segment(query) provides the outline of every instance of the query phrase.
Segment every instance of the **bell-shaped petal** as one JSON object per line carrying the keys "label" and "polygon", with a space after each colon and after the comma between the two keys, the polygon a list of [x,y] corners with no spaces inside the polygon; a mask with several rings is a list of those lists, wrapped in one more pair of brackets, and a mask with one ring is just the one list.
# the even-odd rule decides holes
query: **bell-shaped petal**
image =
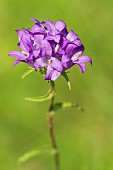
{"label": "bell-shaped petal", "polygon": [[33,42],[31,41],[29,41],[29,39],[25,37],[27,36],[23,36],[20,40],[19,44],[18,44],[21,49],[22,50],[26,52],[30,52],[30,51],[32,48],[33,43],[32,45]]}
{"label": "bell-shaped petal", "polygon": [[86,67],[84,63],[81,63],[77,65],[79,66],[82,73],[84,73],[86,71]]}
{"label": "bell-shaped petal", "polygon": [[9,56],[13,56],[19,60],[20,61],[26,61],[27,57],[28,59],[28,54],[23,53],[15,50],[15,51],[10,52],[8,55]]}
{"label": "bell-shaped petal", "polygon": [[68,44],[66,50],[66,54],[70,55],[71,56],[75,53],[77,46],[74,44]]}
{"label": "bell-shaped petal", "polygon": [[45,78],[45,80],[51,80],[53,69],[50,65],[47,67]]}
{"label": "bell-shaped petal", "polygon": [[20,52],[16,50],[13,51],[8,54],[8,56],[13,56],[18,59],[22,58],[21,57],[21,52]]}
{"label": "bell-shaped petal", "polygon": [[72,59],[67,55],[63,55],[62,58],[62,63],[64,63]]}
{"label": "bell-shaped petal", "polygon": [[39,65],[35,62],[33,66],[34,66],[35,71],[37,71],[39,67]]}
{"label": "bell-shaped petal", "polygon": [[15,60],[13,64],[13,66],[15,66],[21,61],[19,60]]}
{"label": "bell-shaped petal", "polygon": [[71,61],[74,62],[78,62],[79,58],[79,56],[81,56],[83,52],[84,51],[80,51],[76,52],[71,58]]}
{"label": "bell-shaped petal", "polygon": [[72,63],[71,58],[67,55],[63,55],[62,58],[62,63],[64,70],[66,70],[73,66],[75,64]]}
{"label": "bell-shaped petal", "polygon": [[51,66],[53,69],[58,71],[61,72],[63,71],[63,67],[61,61],[60,61],[56,58],[52,57],[51,60]]}
{"label": "bell-shaped petal", "polygon": [[59,43],[60,39],[60,35],[55,35],[54,34],[53,39],[56,43]]}
{"label": "bell-shaped petal", "polygon": [[66,24],[62,21],[60,20],[55,23],[55,28],[61,32],[66,26]]}
{"label": "bell-shaped petal", "polygon": [[37,45],[41,45],[42,44],[44,39],[44,35],[40,34],[38,35],[34,35],[34,41]]}
{"label": "bell-shaped petal", "polygon": [[78,64],[84,63],[85,62],[89,62],[92,66],[92,61],[90,57],[88,56],[80,56],[78,59]]}
{"label": "bell-shaped petal", "polygon": [[19,40],[19,42],[22,37],[23,36],[25,35],[25,31],[23,30],[16,30],[17,34],[18,34]]}
{"label": "bell-shaped petal", "polygon": [[48,20],[44,23],[46,23],[48,33],[51,35],[55,35],[55,29],[56,31],[54,23],[52,21]]}
{"label": "bell-shaped petal", "polygon": [[43,40],[43,43],[41,45],[42,53],[42,57],[48,56],[52,56],[52,48],[50,44],[47,40]]}
{"label": "bell-shaped petal", "polygon": [[69,41],[73,41],[77,40],[78,36],[79,35],[75,34],[72,30],[66,35],[68,36],[66,36]]}
{"label": "bell-shaped petal", "polygon": [[52,81],[55,81],[61,74],[61,72],[56,71],[58,70],[53,70],[51,78]]}
{"label": "bell-shaped petal", "polygon": [[43,26],[41,25],[35,24],[32,28],[32,33],[36,33],[39,34],[37,33],[45,34],[45,30]]}
{"label": "bell-shaped petal", "polygon": [[82,45],[81,41],[78,39],[76,40],[74,40],[73,43],[74,44],[78,46],[78,47]]}
{"label": "bell-shaped petal", "polygon": [[36,18],[32,18],[30,19],[39,24],[40,24],[39,20],[36,19]]}
{"label": "bell-shaped petal", "polygon": [[33,52],[33,56],[36,58],[38,58],[40,53],[40,49],[35,50]]}
{"label": "bell-shaped petal", "polygon": [[61,72],[59,72],[56,70],[55,70],[49,65],[47,68],[45,79],[46,80],[50,80],[55,81],[61,74]]}
{"label": "bell-shaped petal", "polygon": [[42,58],[38,58],[35,63],[38,65],[39,65],[40,68],[42,68],[46,66],[47,66],[46,60],[45,62]]}

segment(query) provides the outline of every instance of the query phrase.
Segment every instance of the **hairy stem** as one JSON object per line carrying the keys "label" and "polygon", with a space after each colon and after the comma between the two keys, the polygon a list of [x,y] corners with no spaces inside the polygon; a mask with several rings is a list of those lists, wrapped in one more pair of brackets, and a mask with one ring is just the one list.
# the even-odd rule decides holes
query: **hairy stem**
{"label": "hairy stem", "polygon": [[49,131],[51,142],[53,148],[54,154],[55,164],[56,170],[60,170],[60,165],[59,156],[58,149],[55,138],[53,127],[53,118],[54,104],[54,99],[55,89],[55,85],[53,81],[50,81],[51,87],[51,98],[50,105],[48,113],[48,119]]}

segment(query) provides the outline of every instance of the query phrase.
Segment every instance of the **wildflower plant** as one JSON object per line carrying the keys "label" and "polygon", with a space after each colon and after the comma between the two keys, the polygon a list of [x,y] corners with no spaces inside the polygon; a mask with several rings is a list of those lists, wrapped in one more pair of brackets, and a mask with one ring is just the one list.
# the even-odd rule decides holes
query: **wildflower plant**
{"label": "wildflower plant", "polygon": [[[50,100],[50,104],[48,112],[48,121],[49,131],[51,142],[52,147],[54,152],[56,170],[59,170],[60,168],[59,158],[59,154],[57,146],[53,129],[53,112],[61,108],[72,107],[78,107],[78,105],[73,103],[67,102],[56,103],[54,102],[55,94],[55,80],[61,75],[65,78],[68,84],[70,90],[71,88],[67,70],[73,66],[78,65],[82,73],[84,73],[86,69],[85,62],[89,62],[91,65],[92,63],[91,57],[83,55],[84,49],[84,47],[80,40],[78,35],[72,31],[68,31],[66,25],[63,21],[60,20],[55,23],[54,23],[50,20],[39,22],[37,19],[33,18],[31,19],[35,22],[31,30],[29,27],[28,29],[16,30],[19,39],[18,46],[20,49],[20,51],[15,50],[9,53],[8,56],[13,56],[17,59],[14,62],[14,66],[19,63],[23,62],[29,65],[29,70],[22,75],[22,79],[23,78],[29,74],[34,71],[39,71],[50,84],[50,89],[46,95],[45,96],[37,97],[29,97],[25,99],[29,101],[39,102],[47,100]],[[39,150],[32,151],[24,155],[20,160],[23,161],[33,156],[39,154],[42,149]]]}

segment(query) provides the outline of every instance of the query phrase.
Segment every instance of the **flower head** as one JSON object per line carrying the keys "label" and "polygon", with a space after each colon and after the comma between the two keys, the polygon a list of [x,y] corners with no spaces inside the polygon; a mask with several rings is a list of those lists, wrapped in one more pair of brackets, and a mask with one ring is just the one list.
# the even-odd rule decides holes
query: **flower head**
{"label": "flower head", "polygon": [[83,74],[84,73],[86,69],[85,62],[90,62],[88,63],[92,64],[92,61],[90,57],[82,55],[84,51],[84,47],[79,38],[77,34],[75,34],[72,30],[68,32],[66,25],[63,21],[60,20],[55,23],[49,20],[40,22],[37,19],[33,18],[32,19],[35,23],[32,28],[32,29],[27,28],[29,29],[16,30],[19,40],[18,47],[20,48],[20,52],[16,50],[9,53],[8,56],[13,56],[17,59],[14,63],[14,65],[18,64],[19,62],[23,62],[33,67],[36,71],[40,68],[44,68],[45,70],[45,80],[50,80],[55,81],[62,73],[64,71],[76,64],[80,67],[80,68]]}

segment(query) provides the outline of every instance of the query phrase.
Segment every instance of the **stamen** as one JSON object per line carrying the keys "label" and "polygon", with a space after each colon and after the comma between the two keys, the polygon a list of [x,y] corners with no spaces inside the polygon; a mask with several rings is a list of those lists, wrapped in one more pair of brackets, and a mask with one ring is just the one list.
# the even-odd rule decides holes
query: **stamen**
{"label": "stamen", "polygon": [[37,45],[37,44],[34,40],[34,42],[33,46]]}
{"label": "stamen", "polygon": [[78,59],[80,57],[76,56],[76,54],[72,56],[71,60],[74,61]]}
{"label": "stamen", "polygon": [[22,53],[28,56],[29,56],[29,53],[28,53],[24,51],[22,51]]}
{"label": "stamen", "polygon": [[47,62],[47,64],[50,64],[51,63],[51,59],[50,58]]}
{"label": "stamen", "polygon": [[58,45],[60,44],[57,44],[54,50],[56,54],[56,52],[58,52],[60,46]]}

